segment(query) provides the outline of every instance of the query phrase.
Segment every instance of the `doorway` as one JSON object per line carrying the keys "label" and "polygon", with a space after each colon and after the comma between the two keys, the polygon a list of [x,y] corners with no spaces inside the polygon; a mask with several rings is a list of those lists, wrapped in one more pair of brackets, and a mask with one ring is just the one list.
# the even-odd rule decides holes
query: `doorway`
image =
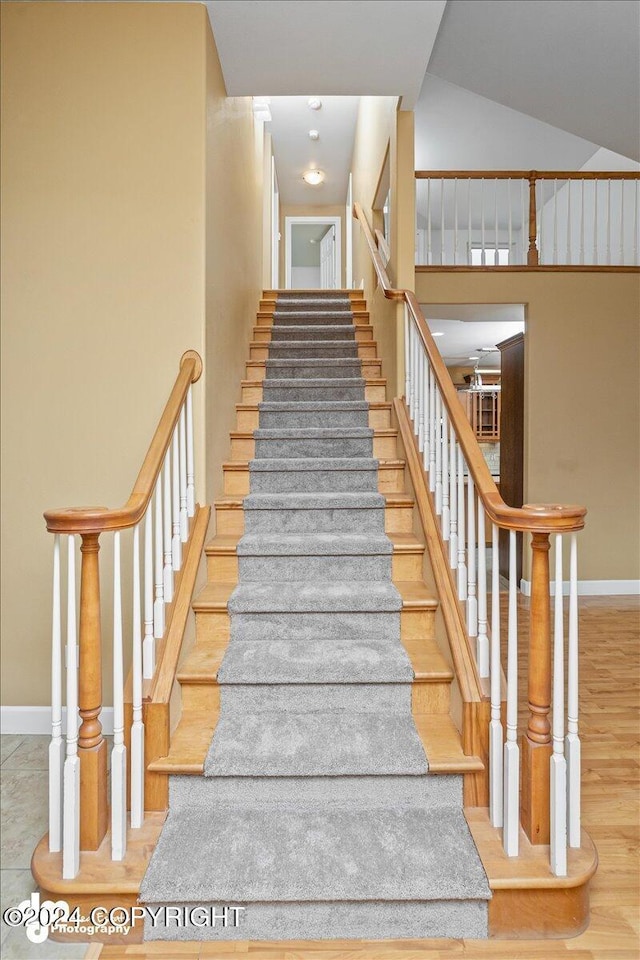
{"label": "doorway", "polygon": [[338,289],[341,285],[342,260],[341,253],[341,217],[285,217],[285,289]]}

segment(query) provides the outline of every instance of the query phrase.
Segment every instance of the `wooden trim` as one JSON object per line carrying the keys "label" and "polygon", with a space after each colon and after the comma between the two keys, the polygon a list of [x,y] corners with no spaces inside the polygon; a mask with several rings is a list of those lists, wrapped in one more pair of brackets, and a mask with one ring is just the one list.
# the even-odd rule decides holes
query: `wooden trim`
{"label": "wooden trim", "polygon": [[628,171],[593,171],[589,172],[575,171],[565,171],[509,170],[420,170],[415,172],[415,179],[475,179],[479,180],[490,179],[515,179],[528,180],[532,179],[571,180],[640,180],[640,173]]}
{"label": "wooden trim", "polygon": [[503,529],[541,533],[577,531],[583,528],[586,508],[575,505],[538,504],[514,508],[505,504],[490,473],[468,420],[462,408],[455,388],[429,330],[414,291],[392,288],[369,225],[359,203],[354,205],[354,215],[360,222],[379,282],[386,299],[404,302],[412,316],[436,378],[441,396],[453,424],[478,495],[482,500],[488,519]]}
{"label": "wooden trim", "polygon": [[112,509],[101,507],[55,509],[46,511],[44,515],[49,532],[68,534],[83,534],[126,529],[139,523],[145,513],[153,491],[190,385],[200,378],[202,371],[202,359],[195,350],[189,350],[181,357],[180,370],[129,498],[123,507]]}
{"label": "wooden trim", "polygon": [[523,264],[489,266],[483,265],[474,266],[464,265],[434,265],[416,264],[415,269],[416,273],[451,272],[459,272],[476,273],[514,272],[521,271],[526,273],[537,272],[566,272],[587,273],[591,272],[600,273],[606,272],[640,274],[640,266],[622,265],[543,265],[537,264],[533,265]]}
{"label": "wooden trim", "polygon": [[389,262],[391,255],[390,247],[386,238],[380,229],[376,229],[375,232],[376,241],[378,248],[382,253],[386,259],[387,263]]}

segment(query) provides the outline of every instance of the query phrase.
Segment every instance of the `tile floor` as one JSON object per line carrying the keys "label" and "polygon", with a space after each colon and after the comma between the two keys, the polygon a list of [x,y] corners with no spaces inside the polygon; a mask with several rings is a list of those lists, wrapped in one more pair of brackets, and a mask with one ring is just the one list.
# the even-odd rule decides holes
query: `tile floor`
{"label": "tile floor", "polygon": [[[1,832],[0,837],[0,890],[1,914],[7,907],[15,906],[29,897],[36,887],[30,870],[30,860],[35,846],[47,829],[48,807],[48,751],[49,737],[7,734],[0,737]],[[0,949],[1,960],[73,960],[84,957],[87,951],[87,944],[59,944],[49,940],[41,944],[33,944],[27,938],[23,927],[11,928],[2,922]]]}

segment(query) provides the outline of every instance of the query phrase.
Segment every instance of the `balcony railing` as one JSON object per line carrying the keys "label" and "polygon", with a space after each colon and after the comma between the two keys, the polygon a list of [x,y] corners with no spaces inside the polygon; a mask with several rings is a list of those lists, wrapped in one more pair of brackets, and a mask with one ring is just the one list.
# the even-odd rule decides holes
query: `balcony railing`
{"label": "balcony railing", "polygon": [[635,172],[503,171],[416,171],[416,265],[425,267],[496,268],[530,267],[586,269],[603,268],[634,268],[640,266],[640,174]]}

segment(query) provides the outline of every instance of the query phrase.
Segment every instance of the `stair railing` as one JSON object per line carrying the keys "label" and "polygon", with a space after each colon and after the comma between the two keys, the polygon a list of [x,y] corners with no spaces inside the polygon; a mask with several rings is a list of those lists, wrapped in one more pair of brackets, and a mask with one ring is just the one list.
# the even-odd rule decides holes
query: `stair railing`
{"label": "stair railing", "polygon": [[417,235],[416,265],[430,267],[524,268],[530,267],[634,269],[640,265],[640,172],[537,171],[511,170],[490,171],[432,170],[415,172],[416,185]]}
{"label": "stair railing", "polygon": [[[192,385],[201,377],[202,361],[197,351],[189,350],[181,357],[179,373],[127,503],[116,509],[98,507],[49,510],[44,514],[48,531],[53,533],[52,736],[49,751],[49,851],[62,853],[62,878],[73,879],[80,869],[80,850],[98,850],[109,827],[109,804],[107,796],[107,747],[101,723],[103,654],[102,648],[99,555],[101,534],[113,533],[113,746],[110,759],[111,781],[110,823],[112,860],[124,859],[127,840],[127,808],[130,802],[130,826],[139,829],[144,821],[145,735],[143,720],[143,684],[154,677],[156,646],[165,633],[166,608],[173,598],[174,577],[181,568],[183,548],[189,542],[191,522],[196,510]],[[127,788],[127,752],[125,744],[125,703],[122,542],[125,530],[131,530],[132,572],[130,605],[125,610],[131,642],[133,719],[130,734],[130,792]],[[62,599],[66,588],[66,739],[62,732],[63,642]],[[76,558],[79,539],[81,559],[79,602],[76,593]]]}
{"label": "stair railing", "polygon": [[[456,580],[458,598],[464,608],[467,637],[476,658],[479,676],[489,682],[491,710],[489,729],[489,809],[492,826],[501,827],[506,855],[518,856],[520,824],[533,844],[550,844],[550,866],[556,876],[567,874],[567,845],[580,848],[580,742],[578,732],[578,659],[577,532],[583,528],[586,511],[582,506],[546,504],[511,507],[502,500],[413,291],[392,288],[369,225],[360,205],[354,204],[354,215],[359,221],[378,280],[386,298],[404,303],[405,365],[405,402],[439,525],[447,561]],[[518,745],[518,684],[517,533],[530,533],[532,540],[527,729]],[[509,557],[506,673],[507,687],[505,732],[501,712],[502,635],[498,546],[500,530],[507,532]],[[567,693],[565,703],[563,594],[569,593]],[[569,581],[563,581],[563,538],[569,537]],[[554,578],[549,577],[551,537],[555,552]],[[554,592],[553,657],[550,610],[550,593]]]}

